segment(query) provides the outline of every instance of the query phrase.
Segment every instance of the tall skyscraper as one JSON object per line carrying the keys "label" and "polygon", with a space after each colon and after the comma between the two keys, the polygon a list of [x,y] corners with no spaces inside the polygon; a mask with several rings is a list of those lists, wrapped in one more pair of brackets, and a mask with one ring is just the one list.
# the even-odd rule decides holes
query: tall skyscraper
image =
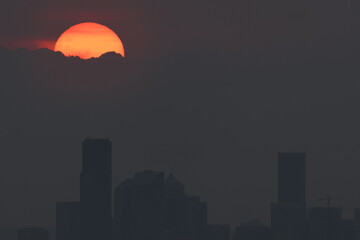
{"label": "tall skyscraper", "polygon": [[306,172],[305,167],[305,153],[278,153],[278,202],[271,205],[271,228],[273,235],[273,239],[280,240],[305,240],[305,197],[306,187],[305,176]]}
{"label": "tall skyscraper", "polygon": [[305,177],[306,172],[305,159],[305,153],[279,153],[278,156],[278,203],[301,203],[305,205],[305,184],[306,186]]}
{"label": "tall skyscraper", "polygon": [[80,177],[80,238],[86,240],[99,240],[97,239],[108,240],[111,236],[111,192],[112,188],[111,181],[111,142],[107,139],[85,139],[82,146],[82,171]]}

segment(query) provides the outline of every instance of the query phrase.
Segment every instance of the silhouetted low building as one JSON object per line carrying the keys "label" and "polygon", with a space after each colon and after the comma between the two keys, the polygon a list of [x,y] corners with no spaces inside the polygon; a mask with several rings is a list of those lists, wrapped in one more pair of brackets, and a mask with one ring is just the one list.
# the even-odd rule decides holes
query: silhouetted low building
{"label": "silhouetted low building", "polygon": [[186,235],[188,238],[192,238],[199,239],[203,238],[206,230],[207,222],[207,204],[203,202],[201,202],[199,197],[187,197],[186,200]]}
{"label": "silhouetted low building", "polygon": [[199,198],[186,196],[184,192],[184,186],[175,178],[171,175],[164,181],[164,172],[144,171],[135,174],[133,179],[128,179],[117,186],[115,191],[114,216],[114,238],[124,240],[147,240],[169,238],[199,239],[203,238],[206,229],[207,217],[207,208],[206,203],[201,202]]}
{"label": "silhouetted low building", "polygon": [[320,207],[309,208],[308,219],[308,240],[342,240],[341,233],[342,229],[341,224],[342,223],[341,218],[341,208],[335,207],[324,208]]}
{"label": "silhouetted low building", "polygon": [[359,240],[360,238],[359,232],[360,228],[359,222],[353,219],[349,219],[347,220],[343,220],[341,226],[341,239],[344,240]]}
{"label": "silhouetted low building", "polygon": [[186,220],[186,202],[187,198],[185,194],[185,189],[183,185],[171,174],[164,182],[164,190],[166,219],[165,228],[171,233],[172,237],[181,238],[186,237],[186,227],[188,223]]}
{"label": "silhouetted low building", "polygon": [[342,234],[341,239],[346,240],[360,240],[360,213],[359,209],[356,209],[354,212],[354,218],[352,219],[343,220],[341,225],[342,227]]}
{"label": "silhouetted low building", "polygon": [[17,231],[17,240],[49,240],[49,231],[45,229],[32,227],[33,228],[24,228]]}
{"label": "silhouetted low building", "polygon": [[256,220],[252,220],[251,222],[245,223],[240,226],[235,228],[235,232],[233,238],[233,240],[271,240],[272,238],[271,232],[270,228],[263,225],[260,221]]}
{"label": "silhouetted low building", "polygon": [[155,239],[159,237],[165,225],[164,198],[164,172],[145,171],[136,173],[133,179],[126,180],[117,186],[115,192],[115,198],[114,233],[118,236],[115,236],[116,239],[131,240]]}
{"label": "silhouetted low building", "polygon": [[157,238],[161,233],[165,225],[164,201],[163,197],[164,193],[164,173],[162,172],[145,171],[136,173],[133,179],[131,198],[132,222],[132,235],[134,240],[140,240],[147,239],[152,240]]}
{"label": "silhouetted low building", "polygon": [[231,230],[230,225],[225,225],[227,224],[222,225],[216,224],[210,224],[212,225],[207,225],[206,235],[205,239],[210,240],[230,240],[231,236]]}
{"label": "silhouetted low building", "polygon": [[303,240],[305,235],[306,228],[305,227],[304,208],[302,204],[294,203],[273,203],[271,206],[271,229],[274,240]]}
{"label": "silhouetted low building", "polygon": [[77,240],[79,236],[79,231],[80,209],[80,203],[78,202],[59,202],[57,203],[56,204],[56,240]]}
{"label": "silhouetted low building", "polygon": [[132,215],[133,214],[132,207],[132,199],[133,179],[127,179],[116,187],[114,197],[114,207],[113,230],[113,239],[121,239],[128,240],[132,239],[132,233],[133,229],[132,222],[133,222]]}
{"label": "silhouetted low building", "polygon": [[189,196],[185,195],[185,190],[183,185],[171,174],[165,179],[164,185],[165,214],[166,223],[165,227],[167,231],[171,232],[172,236],[176,238],[184,238],[199,239],[203,238],[206,230],[207,222],[207,207],[206,203],[200,201],[200,198],[198,197]]}
{"label": "silhouetted low building", "polygon": [[0,227],[0,239],[3,240],[17,240],[17,235],[18,227],[14,226],[10,226],[6,227]]}

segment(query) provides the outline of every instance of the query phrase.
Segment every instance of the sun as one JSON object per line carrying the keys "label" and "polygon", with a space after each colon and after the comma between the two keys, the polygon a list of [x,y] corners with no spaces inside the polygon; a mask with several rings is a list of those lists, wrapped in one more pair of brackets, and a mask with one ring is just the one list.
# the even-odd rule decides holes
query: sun
{"label": "sun", "polygon": [[109,52],[115,52],[122,55],[124,58],[125,54],[123,44],[119,37],[115,34],[112,30],[105,26],[97,23],[89,22],[84,22],[71,27],[62,34],[58,39],[53,50],[62,52],[66,56],[77,56],[83,59],[95,58],[99,57],[103,54]]}

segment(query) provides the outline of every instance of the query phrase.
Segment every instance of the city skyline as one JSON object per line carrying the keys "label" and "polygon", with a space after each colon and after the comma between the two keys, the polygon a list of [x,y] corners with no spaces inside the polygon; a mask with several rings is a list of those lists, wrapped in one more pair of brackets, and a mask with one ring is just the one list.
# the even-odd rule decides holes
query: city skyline
{"label": "city skyline", "polygon": [[[110,191],[111,185],[111,142],[107,139],[96,139],[86,138],[83,143],[82,158],[83,171],[80,176],[80,202],[57,202],[56,207],[56,240],[107,239],[122,240],[169,239],[258,240],[357,240],[360,236],[360,224],[359,209],[354,210],[353,220],[343,220],[340,207],[333,207],[330,202],[335,199],[329,196],[320,200],[326,200],[327,207],[306,207],[306,153],[278,153],[277,169],[278,167],[278,201],[271,204],[271,226],[267,227],[257,220],[253,220],[235,227],[235,233],[232,238],[232,226],[227,224],[209,224],[207,214],[208,210],[207,203],[201,202],[199,197],[186,195],[184,186],[171,173],[166,179],[164,172],[159,172],[148,170],[134,173],[133,178],[129,178],[117,185],[115,189]],[[18,231],[18,237],[25,230]],[[114,198],[109,198],[114,191]]]}
{"label": "city skyline", "polygon": [[[327,206],[325,201],[319,201],[319,204],[317,205],[312,205],[308,207],[310,208],[316,206]],[[337,206],[338,202],[338,200],[342,201],[342,198],[337,198],[337,196],[333,196],[333,197],[335,200],[336,201],[331,203],[335,206]],[[332,198],[332,196],[328,195],[321,195],[323,196],[319,196],[319,198],[322,197],[328,198],[326,197]],[[38,226],[38,224],[33,225],[31,224],[27,224],[24,226]],[[266,223],[266,221],[261,221],[263,222],[268,226],[270,226],[270,223]],[[352,213],[348,215],[348,219],[352,217]],[[257,218],[250,218],[248,219],[249,221],[255,219]],[[116,184],[115,187],[113,185],[112,189],[114,190],[116,188]],[[172,174],[173,173],[168,173],[168,176],[171,176]],[[88,137],[87,139],[91,140],[93,138]],[[270,218],[270,213],[269,211],[268,217]],[[232,224],[231,224],[234,228],[236,226]],[[144,171],[148,170],[150,169],[144,169]],[[358,208],[355,208],[351,210],[355,210]],[[277,156],[280,153],[276,153]],[[71,202],[72,201],[68,202],[71,203]],[[192,186],[187,186],[190,187]],[[78,202],[73,202],[76,203]],[[278,192],[277,194],[279,194]]]}

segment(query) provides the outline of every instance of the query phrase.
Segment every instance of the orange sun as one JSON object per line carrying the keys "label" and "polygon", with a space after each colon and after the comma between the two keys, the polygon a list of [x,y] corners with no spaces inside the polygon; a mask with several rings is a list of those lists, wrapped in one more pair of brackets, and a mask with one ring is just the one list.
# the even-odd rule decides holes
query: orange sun
{"label": "orange sun", "polygon": [[61,35],[55,44],[54,51],[58,51],[62,52],[66,56],[77,56],[83,59],[88,59],[94,57],[99,57],[103,54],[109,52],[115,52],[122,55],[123,57],[125,56],[124,49],[122,42],[118,36],[110,29],[102,25],[95,23],[89,22],[85,22],[72,26]]}

